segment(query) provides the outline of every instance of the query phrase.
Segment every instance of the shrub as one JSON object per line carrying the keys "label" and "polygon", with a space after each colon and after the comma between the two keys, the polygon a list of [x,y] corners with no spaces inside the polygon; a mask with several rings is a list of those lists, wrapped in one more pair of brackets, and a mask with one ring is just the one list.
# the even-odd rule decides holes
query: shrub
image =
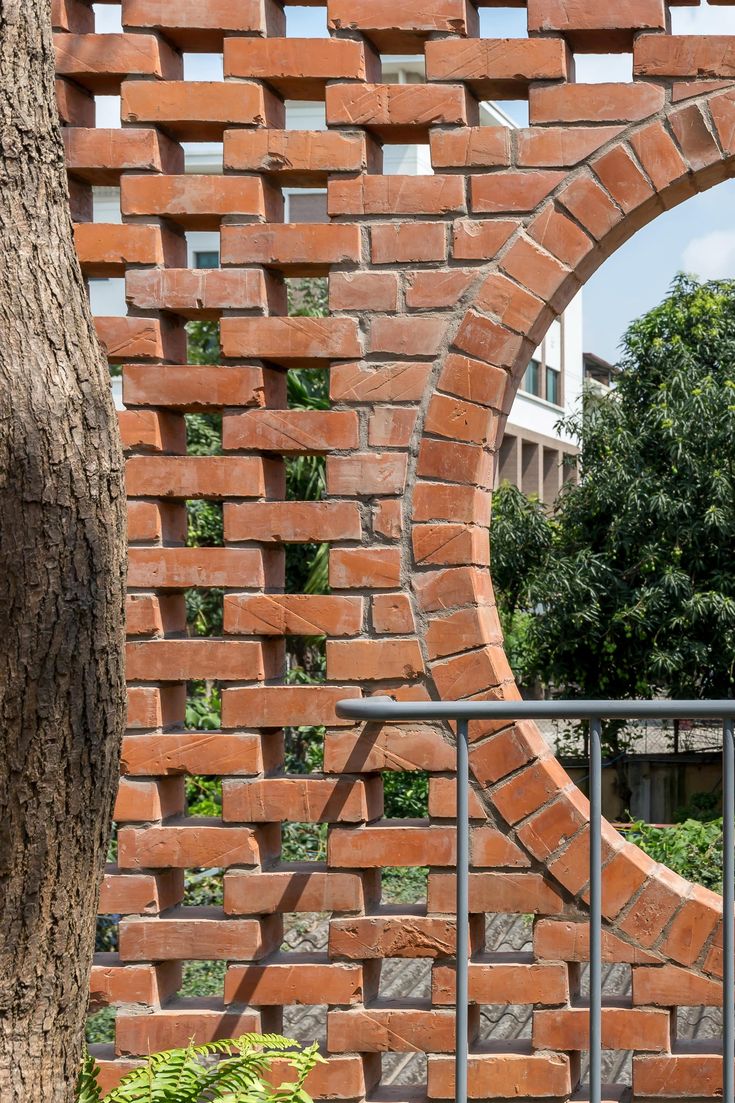
{"label": "shrub", "polygon": [[[92,1056],[87,1054],[80,1074],[77,1103],[312,1103],[304,1088],[306,1077],[316,1063],[324,1063],[315,1044],[302,1050],[295,1041],[276,1035],[246,1034],[239,1038],[172,1050],[150,1056],[144,1064],[125,1075],[118,1086],[103,1097],[98,1083],[99,1067]],[[273,1087],[267,1079],[275,1059],[286,1059],[294,1072],[294,1079]]]}

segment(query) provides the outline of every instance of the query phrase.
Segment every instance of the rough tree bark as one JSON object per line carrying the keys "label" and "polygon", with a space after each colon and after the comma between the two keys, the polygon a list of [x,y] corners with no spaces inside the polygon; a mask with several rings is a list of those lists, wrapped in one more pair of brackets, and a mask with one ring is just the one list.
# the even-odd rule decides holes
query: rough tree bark
{"label": "rough tree bark", "polygon": [[107,845],[116,784],[123,713],[124,504],[121,454],[106,365],[96,339],[73,245],[62,146],[56,109],[49,0],[0,0],[0,1099],[5,1103],[69,1103],[74,1098],[87,998],[99,880]]}

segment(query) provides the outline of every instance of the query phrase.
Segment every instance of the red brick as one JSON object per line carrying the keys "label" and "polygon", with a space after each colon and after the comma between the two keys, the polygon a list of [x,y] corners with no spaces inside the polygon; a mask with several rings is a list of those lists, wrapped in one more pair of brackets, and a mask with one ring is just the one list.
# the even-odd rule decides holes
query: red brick
{"label": "red brick", "polygon": [[359,634],[362,624],[363,602],[361,598],[313,595],[229,594],[224,597],[224,629],[226,633],[252,635],[352,636]]}
{"label": "red brick", "polygon": [[174,724],[182,724],[184,720],[186,701],[186,688],[183,684],[158,687],[127,687],[127,727],[132,730],[149,729]]}
{"label": "red brick", "polygon": [[621,49],[630,49],[637,31],[667,31],[666,10],[664,0],[618,0],[614,7],[603,3],[593,3],[585,0],[528,0],[528,29],[533,32],[561,32],[574,48],[591,52]]}
{"label": "red brick", "polygon": [[629,84],[622,83],[538,85],[531,87],[529,97],[530,119],[532,125],[548,123],[615,122],[638,122],[662,110],[665,96],[664,89],[657,85],[637,82]]}
{"label": "red brick", "polygon": [[127,451],[163,452],[183,454],[186,450],[186,426],[181,416],[148,410],[120,410],[117,414],[123,448]]}
{"label": "red brick", "polygon": [[423,674],[424,666],[418,640],[362,640],[338,641],[328,640],[326,647],[328,678],[336,680],[351,678],[368,681],[391,679],[413,680]]}
{"label": "red brick", "polygon": [[365,175],[349,180],[330,179],[328,186],[328,211],[330,216],[351,215],[442,215],[466,210],[464,182],[459,176],[437,175],[427,176],[396,175],[386,176]]}
{"label": "red brick", "polygon": [[52,0],[51,7],[51,18],[53,30],[82,33],[93,32],[95,23],[94,12],[83,0]]}
{"label": "red brick", "polygon": [[144,271],[129,271],[126,276],[126,298],[129,305],[141,310],[159,310],[164,309],[190,319],[217,320],[226,309],[254,310],[262,313],[268,310],[272,295],[278,293],[263,272],[253,269],[222,270],[218,269],[198,270],[184,268],[163,270],[159,269]]}
{"label": "red brick", "polygon": [[183,814],[185,809],[185,796],[183,786],[183,779],[174,777],[157,780],[135,780],[124,777],[120,779],[114,810],[114,817],[117,822],[145,822],[164,819],[171,816]]}
{"label": "red brick", "polygon": [[298,1005],[316,1006],[325,1004],[346,1006],[363,1003],[363,970],[361,966],[343,963],[271,962],[267,966],[251,965],[234,965],[229,967],[225,976],[224,1004],[237,1003],[255,1007],[265,1006]]}
{"label": "red brick", "polygon": [[219,326],[223,355],[256,357],[294,367],[313,367],[331,359],[351,359],[362,354],[357,322],[349,318],[284,317],[280,318],[231,318],[223,318]]}
{"label": "red brick", "polygon": [[[278,394],[284,377],[258,367],[243,366],[177,365],[144,365],[129,364],[123,368],[123,397],[125,405],[161,405],[189,411],[216,410],[224,406],[264,406],[269,399],[274,406],[280,399],[285,406],[285,394]],[[123,226],[125,230],[142,229],[159,231],[153,227]]]}
{"label": "red brick", "polygon": [[[473,774],[478,782],[483,786],[496,782],[542,754],[545,749],[545,742],[535,726],[517,723],[475,746],[471,748],[470,761]],[[509,687],[504,687],[504,697],[510,696]]]}
{"label": "red brick", "polygon": [[643,947],[648,948],[658,940],[662,931],[687,894],[689,886],[685,880],[665,867],[659,866],[650,880],[618,925],[620,930],[635,940]]}
{"label": "red brick", "polygon": [[[468,1061],[469,1098],[478,1100],[520,1098],[526,1099],[568,1097],[571,1090],[569,1056],[549,1053],[532,1054],[506,1053],[473,1054]],[[430,1099],[453,1099],[455,1094],[454,1058],[450,1057],[429,1058],[428,1071],[428,1095]]]}
{"label": "red brick", "polygon": [[572,127],[531,127],[519,131],[518,140],[518,165],[524,167],[572,167],[587,159],[595,152],[622,132],[622,126]]}
{"label": "red brick", "polygon": [[358,363],[334,364],[330,370],[330,396],[333,401],[355,402],[406,401],[418,401],[423,397],[431,369],[429,365],[408,363],[399,363],[376,366]]}
{"label": "red brick", "polygon": [[[456,942],[456,925],[454,920],[436,917],[409,915],[376,916],[332,919],[329,930],[329,958],[342,958],[364,960],[387,958],[444,958],[453,954]],[[476,921],[471,920],[470,927],[471,944],[476,948],[482,935]]]}
{"label": "red brick", "polygon": [[254,549],[216,548],[129,548],[128,569],[128,584],[131,586],[181,590],[191,587],[243,586],[245,581],[254,587],[265,584],[261,552]]}
{"label": "red brick", "polygon": [[361,771],[387,770],[406,771],[418,770],[435,771],[453,770],[455,763],[455,751],[436,730],[418,725],[406,728],[396,725],[384,725],[376,735],[371,732],[328,732],[325,738],[325,770],[330,773],[351,769],[358,763]]}
{"label": "red brick", "polygon": [[666,77],[689,77],[702,79],[735,78],[735,49],[730,36],[702,35],[679,35],[673,36],[643,35],[636,39],[633,50],[634,72],[635,77],[661,78]]}
{"label": "red brick", "polygon": [[194,0],[123,0],[123,18],[125,27],[157,30],[162,31],[178,48],[221,52],[225,33],[282,34],[285,29],[284,13],[280,5],[270,0],[209,0],[205,6]]}
{"label": "red brick", "polygon": [[259,1012],[253,1011],[225,1012],[216,999],[212,1007],[203,1006],[194,1011],[189,1011],[182,1008],[159,1010],[146,1014],[118,1014],[116,1018],[116,1051],[120,1054],[141,1055],[165,1051],[188,1043],[201,1044],[216,1040],[238,1037],[244,1033],[261,1031],[262,1027]]}
{"label": "red brick", "polygon": [[[328,847],[328,862],[331,867],[380,868],[388,866],[412,867],[454,865],[456,860],[456,833],[453,827],[404,825],[397,821],[389,825],[370,826],[353,829],[333,829],[330,833]],[[444,911],[449,909],[431,907],[432,911]]]}
{"label": "red brick", "polygon": [[299,777],[258,779],[246,781],[224,780],[222,784],[222,818],[224,822],[255,823],[287,822],[308,823],[350,822],[361,823],[382,815],[382,792],[376,778],[367,782],[344,779],[327,779]]}
{"label": "red brick", "polygon": [[[543,300],[551,300],[569,278],[569,273],[556,259],[525,239],[519,239],[510,248],[503,258],[502,269],[533,293]],[[570,201],[575,193],[570,193]]]}
{"label": "red brick", "polygon": [[292,726],[311,726],[325,724],[340,726],[352,726],[354,721],[337,719],[334,711],[337,701],[344,699],[359,699],[361,692],[353,687],[314,686],[299,686],[246,687],[225,689],[222,694],[222,727],[227,728],[246,726],[276,728]]}
{"label": "red brick", "polygon": [[326,91],[326,116],[328,125],[362,126],[391,142],[405,141],[412,142],[427,136],[431,127],[438,125],[465,125],[477,118],[477,104],[460,85],[401,84],[349,84],[330,84]]}
{"label": "red brick", "polygon": [[576,268],[584,258],[592,252],[594,244],[590,237],[574,222],[566,215],[554,207],[553,203],[548,203],[528,226],[528,234],[548,252],[571,268]]}
{"label": "red brick", "polygon": [[510,165],[510,130],[502,126],[456,128],[452,130],[433,130],[430,135],[430,140],[432,164],[435,169],[454,168],[486,167],[491,168]]}
{"label": "red brick", "polygon": [[494,790],[493,801],[503,817],[510,824],[516,823],[544,805],[554,796],[569,784],[569,777],[554,757],[545,757],[516,776],[510,781]]}
{"label": "red brick", "polygon": [[370,414],[368,424],[368,443],[371,448],[396,447],[408,447],[412,437],[418,415],[416,409],[410,407],[380,406]]}
{"label": "red brick", "polygon": [[329,303],[331,312],[365,310],[395,312],[399,310],[399,279],[397,273],[365,272],[335,272],[330,275],[329,286]]}
{"label": "red brick", "polygon": [[535,327],[548,320],[543,301],[511,281],[499,273],[493,273],[484,282],[477,293],[475,303],[479,308],[495,315],[504,325],[525,336],[535,331]]}
{"label": "red brick", "polygon": [[373,319],[370,328],[369,351],[401,356],[434,357],[438,352],[447,328],[447,319],[441,316],[416,317],[392,317],[378,316]]}
{"label": "red brick", "polygon": [[433,520],[451,520],[481,523],[487,523],[490,516],[491,491],[469,486],[462,487],[455,484],[432,482],[420,482],[416,485],[413,501],[413,522]]}
{"label": "red brick", "polygon": [[617,146],[591,163],[595,173],[612,197],[625,212],[629,213],[651,198],[654,193],[650,184],[625,147]]}
{"label": "red brick", "polygon": [[248,78],[267,82],[285,98],[320,99],[330,90],[332,81],[345,80],[363,81],[376,78],[379,68],[378,60],[370,50],[367,56],[361,43],[345,39],[329,38],[230,38],[224,40],[224,77]]}
{"label": "red brick", "polygon": [[221,263],[225,265],[258,264],[286,271],[293,276],[305,276],[327,271],[330,265],[351,262],[359,263],[361,256],[361,238],[359,226],[344,224],[325,225],[288,223],[280,225],[223,226],[221,233]]}
{"label": "red brick", "polygon": [[384,264],[414,262],[443,261],[447,254],[447,228],[445,223],[391,223],[371,226],[371,256],[374,264]]}
{"label": "red brick", "polygon": [[300,869],[286,871],[248,872],[233,870],[226,872],[224,879],[224,910],[226,914],[249,914],[255,898],[258,902],[259,914],[271,914],[281,912],[362,912],[365,908],[367,892],[373,874],[359,874],[320,869],[308,863]]}
{"label": "red brick", "polygon": [[424,612],[453,609],[480,600],[483,596],[492,597],[492,588],[487,572],[470,566],[423,573],[414,580],[414,587],[418,600],[419,608]]}
{"label": "red brick", "polygon": [[525,98],[529,83],[533,81],[563,79],[567,78],[568,58],[566,46],[561,39],[479,39],[469,43],[449,38],[432,41],[426,44],[427,80],[465,80],[480,100],[499,98]]}
{"label": "red brick", "polygon": [[446,358],[439,380],[440,389],[477,403],[502,410],[508,387],[508,375],[505,370],[468,357],[452,354]]}
{"label": "red brick", "polygon": [[126,216],[156,216],[168,218],[186,228],[202,230],[219,230],[221,218],[230,215],[244,216],[262,221],[269,217],[277,220],[282,213],[282,198],[256,177],[236,176],[211,175],[162,176],[126,175],[121,178],[121,211]]}
{"label": "red brick", "polygon": [[589,803],[578,789],[574,788],[561,794],[558,799],[530,818],[518,831],[518,837],[526,848],[539,860],[544,860],[573,837],[589,819]]}
{"label": "red brick", "polygon": [[[216,81],[169,81],[154,86],[151,82],[125,81],[122,86],[121,116],[124,122],[142,123],[160,126],[175,138],[187,141],[221,141],[225,129],[234,126],[250,126],[279,125],[283,118],[283,106],[259,84],[241,81],[224,83]],[[135,40],[140,36],[129,36]]]}
{"label": "red brick", "polygon": [[480,221],[473,219],[459,219],[454,222],[452,230],[453,236],[452,254],[456,260],[492,260],[514,232],[518,229],[519,223],[509,220]]}
{"label": "red brick", "polygon": [[[701,108],[698,104],[690,104],[676,110],[669,115],[669,124],[686,159],[693,170],[698,171],[713,165],[718,165],[722,158],[720,149]],[[732,58],[735,62],[735,51]]]}
{"label": "red brick", "polygon": [[[350,1052],[358,1048],[366,1052],[452,1052],[454,1047],[454,1017],[451,1011],[434,1009],[430,1010],[369,1008],[349,1011],[329,1011],[327,1017],[327,1045],[331,1052]],[[470,1019],[476,1019],[476,1009],[470,1008]]]}
{"label": "red brick", "polygon": [[179,870],[163,870],[152,873],[141,874],[112,872],[115,867],[108,866],[102,878],[98,911],[99,915],[148,914],[157,914],[182,902],[184,894],[184,872]]}
{"label": "red brick", "polygon": [[502,643],[502,634],[496,608],[488,605],[481,605],[452,613],[447,616],[429,618],[425,636],[426,647],[430,658],[463,652],[485,644],[496,645]]}
{"label": "red brick", "polygon": [[[546,920],[542,919],[534,926],[534,950],[537,957],[554,961],[589,962],[589,925],[586,921],[581,923],[568,920]],[[602,938],[602,957],[605,962],[619,962],[637,964],[659,964],[657,957],[631,942],[625,941],[603,927]]]}
{"label": "red brick", "polygon": [[199,774],[236,774],[255,775],[263,771],[265,750],[258,735],[246,734],[228,734],[208,731],[196,732],[165,732],[152,735],[128,735],[124,738],[122,750],[122,769],[127,773],[135,775]]}
{"label": "red brick", "polygon": [[406,306],[411,309],[447,309],[455,307],[477,276],[473,269],[440,269],[436,270],[410,272],[406,274]]}
{"label": "red brick", "polygon": [[403,493],[405,484],[407,465],[406,456],[388,452],[384,453],[374,452],[370,453],[357,453],[347,457],[327,456],[327,490],[330,495],[367,497],[377,495],[394,495]]}
{"label": "red brick", "polygon": [[735,149],[735,101],[731,92],[724,95],[711,98],[708,105],[710,114],[721,145],[726,153],[732,153]]}
{"label": "red brick", "polygon": [[127,503],[127,525],[129,542],[144,543],[159,542],[164,539],[180,544],[185,542],[187,533],[186,507],[181,503],[144,501],[129,501]]}
{"label": "red brick", "polygon": [[226,539],[231,541],[254,540],[266,543],[303,543],[333,540],[351,540],[360,539],[362,533],[359,506],[351,502],[290,502],[266,502],[226,503],[224,510],[224,527]]}
{"label": "red brick", "polygon": [[129,680],[154,681],[160,680],[179,681],[202,679],[216,679],[228,681],[260,680],[266,676],[267,663],[260,643],[231,640],[182,639],[178,640],[140,641],[128,642],[126,649],[126,672]]}
{"label": "red brick", "polygon": [[67,168],[75,177],[96,185],[118,186],[121,173],[126,171],[180,173],[184,171],[183,151],[179,145],[153,129],[127,127],[123,129],[85,128],[78,124],[62,130]]}
{"label": "red brick", "polygon": [[678,1006],[722,1006],[722,985],[716,981],[703,978],[686,969],[670,965],[664,965],[656,968],[642,967],[635,968],[632,975],[633,993],[633,1004],[638,1005],[654,1005],[672,1008]]}
{"label": "red brick", "polygon": [[[602,1047],[608,1050],[630,1050],[656,1052],[668,1052],[670,1040],[670,1017],[667,1011],[650,1009],[605,1007],[602,1011]],[[586,1008],[535,1011],[533,1017],[533,1046],[538,1049],[563,1050],[568,1051],[589,1049],[589,1013]]]}
{"label": "red brick", "polygon": [[555,171],[520,171],[510,170],[490,174],[470,177],[471,210],[478,213],[487,213],[524,212],[532,210],[564,180],[566,174]]}
{"label": "red brick", "polygon": [[335,450],[345,450],[357,447],[359,442],[357,414],[350,411],[296,410],[268,410],[262,409],[238,413],[225,413],[222,425],[222,440],[224,449],[270,451],[285,455],[296,454],[312,454],[324,451],[325,441]]}
{"label": "red brick", "polygon": [[557,199],[590,233],[598,242],[616,227],[623,217],[621,210],[591,176],[585,175],[578,177],[565,187]]}
{"label": "red brick", "polygon": [[687,1053],[656,1056],[635,1056],[633,1060],[633,1091],[637,1098],[676,1098],[687,1099],[721,1097],[722,1089],[722,1056],[713,1051],[713,1043],[706,1039],[692,1045],[692,1051]]}
{"label": "red brick", "polygon": [[363,172],[377,168],[377,158],[374,146],[363,134],[315,131],[255,130],[235,129],[224,132],[224,168],[228,170],[258,172],[274,178],[279,183],[302,187],[326,186],[330,174],[340,172]]}
{"label": "red brick", "polygon": [[373,518],[373,531],[377,534],[391,540],[400,538],[403,530],[402,507],[402,501],[395,499],[383,499],[375,502],[372,512]]}
{"label": "red brick", "polygon": [[165,868],[185,869],[206,866],[256,865],[273,851],[272,843],[264,830],[237,826],[222,826],[219,821],[189,818],[186,826],[153,826],[142,828],[124,827],[119,830],[119,861],[120,869]]}
{"label": "red brick", "polygon": [[[563,908],[563,899],[540,874],[525,872],[482,872],[470,874],[470,911],[477,913],[520,914],[535,913],[550,915],[560,913]],[[453,913],[456,909],[456,875],[448,873],[429,873],[428,908],[430,912]]]}
{"label": "red brick", "polygon": [[424,438],[420,446],[417,470],[418,475],[458,483],[473,483],[481,487],[491,488],[493,480],[493,463],[491,454],[482,447],[469,444]]}
{"label": "red brick", "polygon": [[90,980],[90,1002],[93,1007],[103,1006],[118,1003],[133,1003],[158,1005],[176,993],[181,984],[182,972],[180,963],[170,962],[153,965],[143,964],[122,966],[117,955],[113,953],[95,954]]}
{"label": "red brick", "polygon": [[443,524],[433,525],[414,525],[412,532],[412,546],[416,563],[421,565],[474,564],[489,566],[489,543],[487,531],[483,528],[461,524],[453,525]]}
{"label": "red brick", "polygon": [[[488,962],[471,962],[469,968],[469,999],[482,1004],[561,1004],[567,1002],[569,995],[566,967],[559,964],[531,964]],[[452,966],[434,965],[432,973],[432,1001],[436,1004],[454,1004],[456,992],[455,970]]]}
{"label": "red brick", "polygon": [[423,40],[434,32],[465,35],[477,33],[477,13],[467,0],[433,0],[430,8],[420,0],[404,0],[399,9],[391,0],[329,0],[328,13],[330,30],[357,30],[364,34],[384,53],[411,53],[421,49]]}
{"label": "red brick", "polygon": [[89,277],[123,276],[127,265],[140,264],[159,265],[184,262],[185,246],[183,240],[157,227],[138,225],[121,225],[94,223],[82,223],[74,226],[74,239],[82,270]]}
{"label": "red brick", "polygon": [[715,928],[722,920],[722,902],[720,896],[696,884],[692,888],[691,893],[667,930],[665,938],[661,945],[661,951],[677,962],[686,965],[692,965],[699,957],[707,941]]}
{"label": "red brick", "polygon": [[408,595],[399,593],[377,595],[373,596],[371,604],[373,629],[379,633],[412,634],[415,630],[415,623],[411,603]]}
{"label": "red brick", "polygon": [[149,360],[172,359],[183,359],[185,355],[186,334],[179,320],[96,315],[94,319],[95,330],[109,361],[113,363],[121,363],[131,359]]}
{"label": "red brick", "polygon": [[[661,192],[673,184],[678,184],[686,179],[688,168],[679,150],[661,121],[656,121],[636,132],[631,138],[631,144],[638,159],[657,190]],[[691,187],[687,180],[687,192]]]}
{"label": "red brick", "polygon": [[148,86],[155,84],[159,91],[165,88],[181,74],[182,60],[172,49],[152,35],[111,34],[54,34],[57,75],[71,78],[97,95],[118,95],[121,86],[126,87],[127,78],[139,76],[160,78]]}
{"label": "red brick", "polygon": [[188,457],[133,457],[126,463],[126,478],[128,494],[132,496],[156,496],[188,499],[234,497],[259,497],[266,494],[267,471],[262,460],[256,457],[214,456]]}

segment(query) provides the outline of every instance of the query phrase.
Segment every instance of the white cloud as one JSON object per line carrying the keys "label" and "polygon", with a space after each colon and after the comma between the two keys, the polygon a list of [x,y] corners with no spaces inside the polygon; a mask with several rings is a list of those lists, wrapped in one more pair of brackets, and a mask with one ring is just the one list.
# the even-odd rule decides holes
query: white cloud
{"label": "white cloud", "polygon": [[682,266],[684,270],[705,279],[735,278],[735,231],[719,230],[702,235],[691,240],[682,253]]}
{"label": "white cloud", "polygon": [[697,8],[673,8],[671,12],[673,34],[735,34],[735,13],[732,9],[719,6],[703,5]]}

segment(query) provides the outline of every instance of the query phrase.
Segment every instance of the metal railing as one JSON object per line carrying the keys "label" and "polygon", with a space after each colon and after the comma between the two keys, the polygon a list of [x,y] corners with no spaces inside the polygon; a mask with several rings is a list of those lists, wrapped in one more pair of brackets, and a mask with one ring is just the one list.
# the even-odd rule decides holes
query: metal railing
{"label": "metal railing", "polygon": [[533,701],[399,702],[387,697],[341,701],[336,707],[339,717],[369,722],[420,722],[445,721],[457,723],[457,802],[455,1096],[456,1103],[467,1103],[469,1046],[468,1018],[469,996],[469,851],[470,831],[469,808],[469,747],[468,728],[470,721],[581,720],[589,724],[590,875],[589,880],[590,937],[589,1028],[589,1103],[602,1103],[602,875],[601,858],[602,812],[602,720],[635,720],[718,719],[723,727],[723,1103],[735,1103],[735,739],[734,732],[735,700],[588,701],[576,700]]}

